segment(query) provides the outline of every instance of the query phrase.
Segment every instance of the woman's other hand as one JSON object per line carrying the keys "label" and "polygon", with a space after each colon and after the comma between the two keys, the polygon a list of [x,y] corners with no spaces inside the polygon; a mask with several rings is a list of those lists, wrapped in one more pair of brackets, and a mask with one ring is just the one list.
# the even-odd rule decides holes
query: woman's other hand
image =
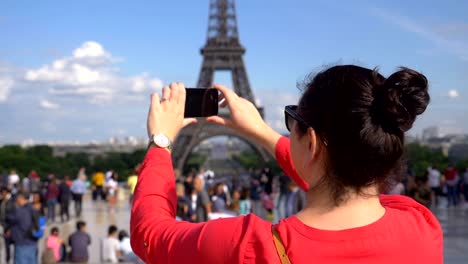
{"label": "woman's other hand", "polygon": [[207,121],[232,128],[234,130],[238,133],[262,145],[273,154],[280,135],[267,125],[265,121],[264,121],[255,105],[251,102],[237,95],[237,94],[225,87],[220,85],[215,85],[214,88],[221,92],[220,99],[222,100],[220,107],[228,107],[230,111],[230,117],[228,118],[217,116],[212,116],[207,118]]}
{"label": "woman's other hand", "polygon": [[186,90],[184,84],[179,82],[180,83],[171,83],[170,86],[165,86],[162,91],[162,95],[161,99],[157,93],[153,93],[151,96],[151,103],[148,115],[147,124],[147,128],[148,136],[155,135],[161,133],[168,137],[173,142],[180,129],[189,124],[197,122],[195,118],[188,118],[184,119],[184,115],[186,95]]}

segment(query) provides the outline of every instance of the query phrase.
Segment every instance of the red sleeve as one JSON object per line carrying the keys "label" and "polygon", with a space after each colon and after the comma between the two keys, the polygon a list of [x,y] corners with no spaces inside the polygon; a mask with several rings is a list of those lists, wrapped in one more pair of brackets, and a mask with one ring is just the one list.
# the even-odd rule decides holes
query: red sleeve
{"label": "red sleeve", "polygon": [[243,252],[247,242],[248,233],[252,226],[248,217],[240,217],[217,220],[198,224],[176,221],[175,216],[177,199],[175,189],[175,179],[170,155],[166,150],[158,148],[151,148],[147,154],[142,166],[135,191],[130,224],[132,249],[145,263],[238,263],[243,257]]}
{"label": "red sleeve", "polygon": [[275,156],[276,154],[276,159],[280,167],[282,168],[286,175],[288,175],[302,190],[307,191],[309,188],[308,183],[302,178],[298,174],[294,167],[291,156],[290,149],[290,142],[289,138],[285,137],[281,137],[278,141],[276,145]]}

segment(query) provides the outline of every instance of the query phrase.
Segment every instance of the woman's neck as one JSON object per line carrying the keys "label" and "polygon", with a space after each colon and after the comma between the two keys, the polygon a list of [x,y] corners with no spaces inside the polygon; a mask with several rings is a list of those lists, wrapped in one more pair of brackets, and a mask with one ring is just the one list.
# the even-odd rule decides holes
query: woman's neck
{"label": "woman's neck", "polygon": [[305,224],[315,228],[327,230],[340,230],[364,226],[373,223],[382,217],[385,213],[385,208],[381,205],[378,194],[377,187],[373,186],[362,190],[361,195],[350,191],[346,196],[343,202],[336,206],[329,192],[323,189],[313,189],[308,192],[308,202],[306,208],[295,215]]}

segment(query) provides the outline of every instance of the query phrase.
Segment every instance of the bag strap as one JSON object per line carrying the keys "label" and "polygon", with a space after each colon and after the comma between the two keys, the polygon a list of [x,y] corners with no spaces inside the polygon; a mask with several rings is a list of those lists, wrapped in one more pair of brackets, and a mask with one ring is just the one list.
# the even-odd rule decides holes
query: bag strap
{"label": "bag strap", "polygon": [[287,254],[283,243],[274,225],[272,225],[272,232],[273,238],[277,252],[280,258],[281,262],[281,264],[291,264],[291,263]]}

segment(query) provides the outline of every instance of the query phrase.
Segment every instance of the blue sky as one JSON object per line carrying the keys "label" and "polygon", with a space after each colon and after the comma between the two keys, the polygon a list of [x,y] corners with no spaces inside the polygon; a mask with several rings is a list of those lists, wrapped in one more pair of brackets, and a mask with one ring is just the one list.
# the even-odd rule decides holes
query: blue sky
{"label": "blue sky", "polygon": [[[19,142],[31,139],[37,141],[78,141],[102,140],[112,136],[145,136],[144,123],[149,93],[172,81],[182,81],[192,87],[196,82],[201,61],[199,50],[205,42],[208,18],[208,1],[83,1],[0,1],[0,143]],[[378,65],[384,75],[390,75],[400,64],[421,71],[429,77],[432,102],[427,112],[419,119],[411,133],[418,134],[424,127],[439,125],[442,133],[468,133],[468,2],[463,1],[265,1],[237,0],[237,13],[241,42],[247,49],[245,60],[251,85],[257,98],[266,109],[267,121],[277,129],[283,129],[282,106],[295,102],[300,94],[295,85],[310,73],[322,69],[325,64],[353,63],[372,68]],[[217,73],[215,82],[231,85],[228,73]]]}

